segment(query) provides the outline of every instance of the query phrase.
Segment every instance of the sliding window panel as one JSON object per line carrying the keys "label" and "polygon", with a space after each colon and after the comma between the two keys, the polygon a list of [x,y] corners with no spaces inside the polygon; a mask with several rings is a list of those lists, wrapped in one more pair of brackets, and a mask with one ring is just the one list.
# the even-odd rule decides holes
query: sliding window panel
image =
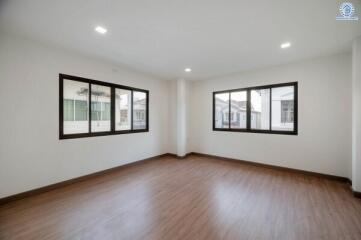
{"label": "sliding window panel", "polygon": [[251,118],[250,116],[251,122],[251,129],[254,130],[270,130],[270,89],[254,89],[256,90],[251,90]]}
{"label": "sliding window panel", "polygon": [[216,93],[214,96],[214,127],[217,129],[229,129],[229,105],[230,93],[228,92],[226,93]]}
{"label": "sliding window panel", "polygon": [[147,117],[148,119],[147,112],[147,94],[144,92],[137,91],[133,91],[133,130],[136,130],[147,129]]}
{"label": "sliding window panel", "polygon": [[63,84],[63,135],[72,134],[76,134],[89,133],[88,109],[89,103],[89,85],[90,84],[78,81],[63,79]]}
{"label": "sliding window panel", "polygon": [[231,92],[231,104],[230,127],[233,129],[246,129],[247,127],[247,91],[239,91],[235,92]]}
{"label": "sliding window panel", "polygon": [[131,91],[129,90],[119,89],[115,89],[115,131],[131,130]]}
{"label": "sliding window panel", "polygon": [[294,131],[294,123],[295,119],[294,117],[295,103],[294,98],[295,94],[294,93],[295,91],[294,86],[286,86],[284,87],[280,87],[272,88],[272,130],[277,131]]}
{"label": "sliding window panel", "polygon": [[110,112],[111,106],[111,88],[109,87],[95,84],[91,84],[91,132],[109,132],[111,129],[111,110]]}

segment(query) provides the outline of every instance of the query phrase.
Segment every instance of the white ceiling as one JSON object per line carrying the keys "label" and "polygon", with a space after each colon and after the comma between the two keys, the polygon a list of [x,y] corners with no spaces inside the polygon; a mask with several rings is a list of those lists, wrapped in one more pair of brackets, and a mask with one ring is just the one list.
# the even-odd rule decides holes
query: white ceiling
{"label": "white ceiling", "polygon": [[[194,80],[203,79],[242,71],[351,50],[351,41],[357,36],[361,35],[361,0],[353,0],[360,21],[335,21],[341,1],[331,0],[220,0],[63,0],[59,1],[41,0],[9,0],[0,5],[0,26],[10,31],[38,40],[53,44],[130,67],[137,70],[167,79],[183,77]],[[108,28],[108,33],[102,37],[93,30],[98,24]],[[280,49],[280,44],[285,41],[291,41],[292,47],[286,50]],[[192,67],[193,73],[184,73],[184,67]]]}

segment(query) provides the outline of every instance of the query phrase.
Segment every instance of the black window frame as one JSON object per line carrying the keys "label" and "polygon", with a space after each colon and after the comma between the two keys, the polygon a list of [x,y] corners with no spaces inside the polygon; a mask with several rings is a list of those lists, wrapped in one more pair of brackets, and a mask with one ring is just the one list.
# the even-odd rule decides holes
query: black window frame
{"label": "black window frame", "polygon": [[[123,134],[134,133],[149,132],[149,91],[144,89],[136,88],[117,84],[96,80],[75,76],[60,73],[59,76],[59,140],[89,137],[103,136]],[[88,117],[88,125],[89,123],[88,133],[84,133],[64,134],[64,111],[63,104],[64,90],[63,88],[64,84],[64,80],[69,80],[87,83],[89,86]],[[97,85],[103,86],[110,87],[111,94],[110,115],[110,122],[111,126],[110,131],[100,132],[91,132],[91,88],[92,84]],[[131,102],[130,106],[131,118],[131,129],[127,130],[115,130],[115,89],[122,89],[131,91]],[[146,128],[142,129],[133,129],[133,91],[146,93],[146,110],[145,114],[146,120]]]}
{"label": "black window frame", "polygon": [[[212,121],[213,131],[238,132],[261,133],[275,134],[292,135],[298,135],[298,82],[289,82],[285,83],[266,85],[252,87],[242,88],[227,90],[217,91],[213,92],[213,98]],[[232,92],[238,92],[241,91],[246,91],[247,93],[246,127],[241,129],[239,128],[231,128],[230,121],[228,128],[215,128],[216,105],[215,107],[216,101],[216,94],[229,93],[230,97]],[[280,87],[287,87],[290,86],[294,87],[294,127],[292,131],[284,130],[272,130],[272,89]],[[254,129],[251,128],[251,90],[260,90],[263,89],[270,89],[270,130]],[[231,108],[231,100],[228,107]],[[230,108],[228,113],[230,118]]]}

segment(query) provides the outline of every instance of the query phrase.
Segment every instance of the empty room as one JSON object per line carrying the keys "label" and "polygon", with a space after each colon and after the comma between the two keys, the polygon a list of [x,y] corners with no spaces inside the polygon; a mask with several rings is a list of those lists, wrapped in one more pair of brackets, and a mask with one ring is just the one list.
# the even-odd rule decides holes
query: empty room
{"label": "empty room", "polygon": [[265,240],[361,240],[361,0],[270,0],[245,1],[241,0],[216,1],[212,0],[61,0],[0,0],[0,240]]}

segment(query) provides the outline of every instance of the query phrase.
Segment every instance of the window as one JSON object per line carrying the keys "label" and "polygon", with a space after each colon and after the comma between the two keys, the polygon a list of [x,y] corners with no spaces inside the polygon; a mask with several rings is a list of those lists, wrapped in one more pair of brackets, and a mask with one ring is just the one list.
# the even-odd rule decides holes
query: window
{"label": "window", "polygon": [[111,92],[111,88],[110,87],[93,84],[91,84],[91,131],[94,132],[108,132],[111,130],[110,113]]}
{"label": "window", "polygon": [[229,131],[284,134],[292,134],[296,135],[298,133],[297,112],[297,94],[298,86],[296,81],[292,83],[288,83],[271,85],[254,87],[217,92],[213,92],[213,130],[217,131]]}
{"label": "window", "polygon": [[294,95],[295,89],[294,91],[294,86],[287,86],[283,87],[273,88],[272,93],[272,129],[280,131],[293,131],[294,127],[294,114],[295,104]]}
{"label": "window", "polygon": [[60,110],[63,111],[64,118],[63,125],[63,134],[70,134],[89,133],[88,117],[89,89],[89,84],[81,82],[65,79],[63,83],[63,108]]}
{"label": "window", "polygon": [[231,92],[231,118],[231,122],[230,127],[233,129],[245,129],[247,125],[246,126],[247,120],[246,121],[247,103],[247,91],[239,91],[237,92]]}
{"label": "window", "polygon": [[137,91],[133,91],[133,128],[136,129],[145,129],[146,127],[146,110],[147,112],[146,102],[147,98],[146,97],[146,93],[144,92]]}
{"label": "window", "polygon": [[268,130],[270,129],[270,89],[260,89],[256,90],[251,90],[251,116],[252,114],[251,121],[251,129],[255,129]]}
{"label": "window", "polygon": [[131,100],[131,90],[117,89],[115,90],[116,98],[115,114],[116,118],[115,123],[116,123],[115,128],[116,131],[123,130],[130,130],[131,128]]}
{"label": "window", "polygon": [[59,76],[59,112],[59,138],[61,139],[119,134],[126,133],[144,132],[149,131],[148,123],[149,121],[148,116],[149,104],[148,100],[149,96],[149,91],[109,83],[61,74]]}
{"label": "window", "polygon": [[229,93],[217,93],[219,94],[215,94],[215,124],[216,128],[229,128],[229,120],[228,122],[229,116]]}

